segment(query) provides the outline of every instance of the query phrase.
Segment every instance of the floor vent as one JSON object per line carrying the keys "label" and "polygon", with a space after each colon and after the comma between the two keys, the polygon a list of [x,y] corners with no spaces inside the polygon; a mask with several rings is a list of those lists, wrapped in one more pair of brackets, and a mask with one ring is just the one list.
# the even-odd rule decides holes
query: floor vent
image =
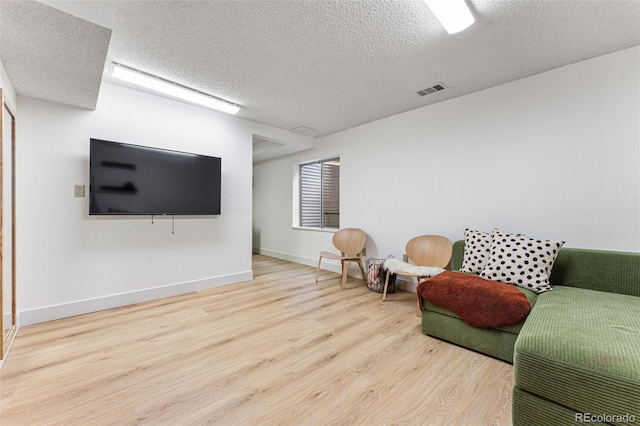
{"label": "floor vent", "polygon": [[447,87],[442,83],[437,83],[437,84],[419,91],[416,93],[420,95],[420,96],[424,96],[444,90]]}

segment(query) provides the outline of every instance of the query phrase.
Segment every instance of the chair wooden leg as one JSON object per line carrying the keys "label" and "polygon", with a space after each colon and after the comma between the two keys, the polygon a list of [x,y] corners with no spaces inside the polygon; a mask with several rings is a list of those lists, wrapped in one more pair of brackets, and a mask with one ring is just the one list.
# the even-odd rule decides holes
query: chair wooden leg
{"label": "chair wooden leg", "polygon": [[342,264],[342,278],[341,287],[343,290],[346,289],[346,284],[348,273],[348,262],[345,262],[343,259]]}
{"label": "chair wooden leg", "polygon": [[383,299],[381,300],[385,301],[388,287],[388,283],[390,275],[390,271],[388,269],[387,271],[385,281],[385,283],[383,293]]}
{"label": "chair wooden leg", "polygon": [[322,258],[322,256],[320,256],[319,259],[317,267],[316,276],[315,282],[317,283],[318,281],[319,271]]}

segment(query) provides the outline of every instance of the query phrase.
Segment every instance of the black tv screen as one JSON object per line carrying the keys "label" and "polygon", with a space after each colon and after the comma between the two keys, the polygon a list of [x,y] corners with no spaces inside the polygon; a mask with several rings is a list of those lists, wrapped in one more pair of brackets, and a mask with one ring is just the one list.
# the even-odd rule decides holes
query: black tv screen
{"label": "black tv screen", "polygon": [[90,200],[89,205],[90,215],[220,215],[221,181],[221,158],[113,142],[90,138]]}

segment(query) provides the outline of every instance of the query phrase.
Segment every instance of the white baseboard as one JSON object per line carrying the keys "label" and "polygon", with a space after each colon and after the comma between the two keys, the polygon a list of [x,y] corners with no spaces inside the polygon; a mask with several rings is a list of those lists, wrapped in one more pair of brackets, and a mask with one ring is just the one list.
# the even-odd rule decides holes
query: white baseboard
{"label": "white baseboard", "polygon": [[[317,267],[318,259],[312,259],[286,253],[254,247],[252,252],[259,254],[310,266]],[[417,283],[398,276],[396,282],[396,287],[403,290],[416,293]],[[334,261],[322,259],[321,270],[327,270],[341,274],[341,268],[340,263]],[[358,268],[354,265],[350,265],[348,275],[358,278],[361,278],[361,274]],[[365,263],[364,258],[362,263]]]}
{"label": "white baseboard", "polygon": [[253,271],[247,271],[234,274],[175,284],[136,291],[83,300],[63,304],[48,306],[19,312],[18,325],[23,326],[60,319],[134,304],[178,295],[248,281],[253,279]]}
{"label": "white baseboard", "polygon": [[[309,266],[317,267],[318,263],[318,258],[308,258],[281,252],[266,249],[254,248],[254,252],[259,254]],[[323,259],[321,265],[321,269],[326,270],[340,274],[342,273],[340,263],[336,261],[325,259]],[[353,263],[350,262],[348,275],[360,278],[361,274],[358,267]]]}
{"label": "white baseboard", "polygon": [[[263,255],[276,258],[310,266],[317,267],[318,258],[313,259],[290,254],[282,252],[276,251],[260,248],[254,248],[254,252]],[[322,265],[324,270],[325,265],[324,261]],[[338,264],[338,270],[340,269]]]}

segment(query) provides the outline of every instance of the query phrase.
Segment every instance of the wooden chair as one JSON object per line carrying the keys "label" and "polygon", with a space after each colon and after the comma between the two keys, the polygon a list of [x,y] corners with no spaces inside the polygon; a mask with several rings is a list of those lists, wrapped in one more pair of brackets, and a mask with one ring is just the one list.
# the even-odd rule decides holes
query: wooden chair
{"label": "wooden chair", "polygon": [[[452,242],[446,237],[435,235],[422,235],[411,239],[406,245],[406,254],[409,259],[418,266],[426,266],[444,268],[449,264],[452,253]],[[425,277],[410,272],[402,271],[395,271],[396,274],[404,276],[415,277],[418,279]],[[386,298],[390,271],[387,270],[383,295],[383,302]]]}
{"label": "wooden chair", "polygon": [[324,251],[320,252],[316,275],[316,282],[318,282],[318,276],[321,262],[323,257],[336,260],[340,260],[342,268],[342,277],[341,288],[345,290],[348,268],[348,262],[357,262],[360,268],[362,274],[363,280],[367,280],[360,254],[364,248],[366,241],[366,233],[360,229],[354,228],[346,228],[337,231],[333,236],[332,241],[334,246],[340,251],[340,255],[330,252]]}

